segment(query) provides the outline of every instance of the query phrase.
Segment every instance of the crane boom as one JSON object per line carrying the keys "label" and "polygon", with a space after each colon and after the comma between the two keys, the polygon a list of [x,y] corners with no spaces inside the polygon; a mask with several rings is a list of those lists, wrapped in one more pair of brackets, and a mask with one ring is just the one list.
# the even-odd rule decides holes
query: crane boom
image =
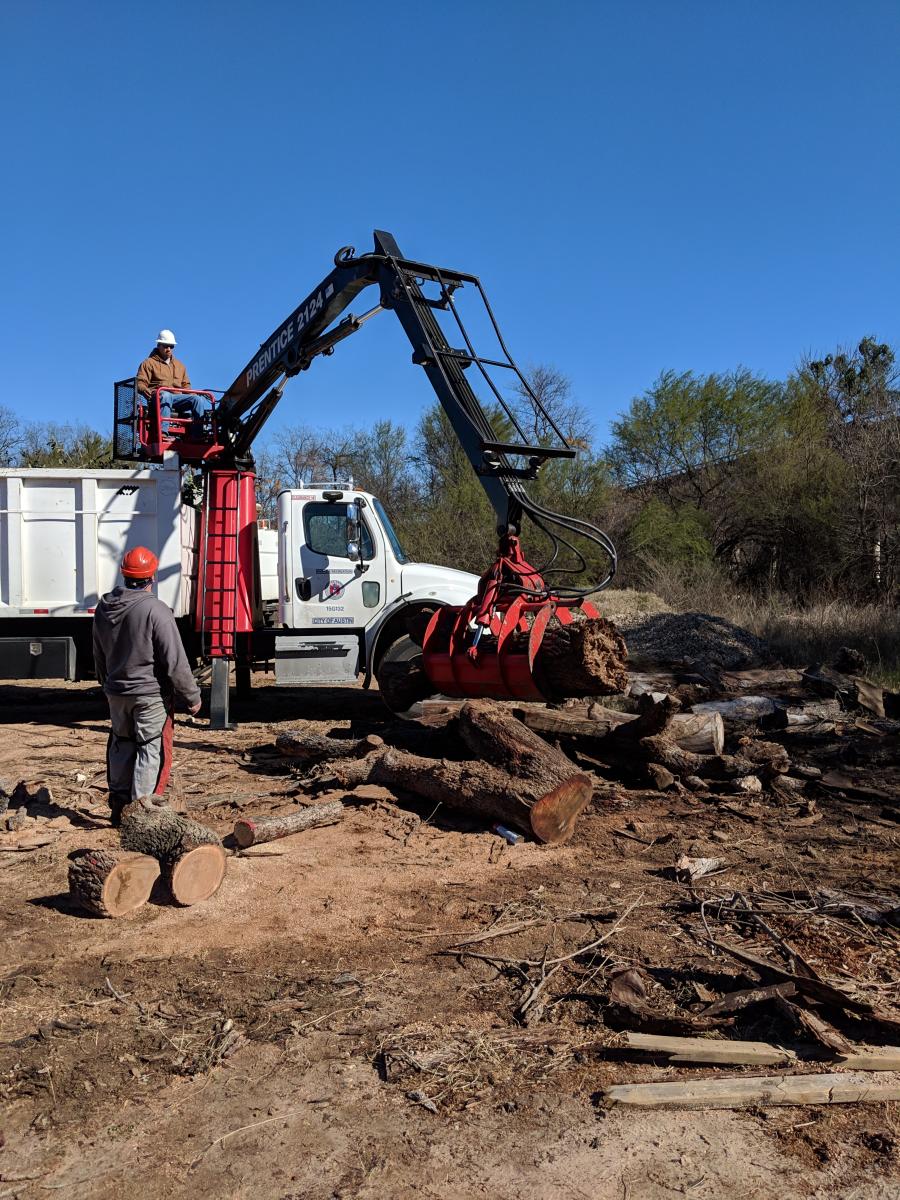
{"label": "crane boom", "polygon": [[[346,317],[335,326],[334,322],[369,285],[380,288],[377,309],[394,310],[411,344],[413,362],[423,368],[496,513],[499,527],[519,526],[524,509],[540,524],[555,517],[528,498],[523,482],[535,478],[542,464],[551,458],[575,458],[575,453],[508,354],[477,275],[405,259],[391,233],[375,231],[373,252],[359,256],[348,246],[335,255],[335,268],[265,340],[222,397],[218,407],[220,429],[236,460],[245,456],[280,399],[284,380],[308,368],[317,354],[330,353],[336,343],[360,328],[363,318]],[[468,285],[477,289],[486,307],[506,361],[479,358],[453,304],[453,292]],[[487,367],[512,369],[540,415],[542,424],[556,435],[555,445],[531,445],[515,415],[489,375]],[[464,372],[476,365],[515,432],[516,440],[499,438]],[[435,315],[436,310],[452,312],[466,347],[453,349]],[[565,528],[594,540],[592,526],[564,517]],[[427,283],[438,285],[438,297],[428,298],[422,287]],[[604,534],[599,542],[608,554],[612,548]]]}
{"label": "crane boom", "polygon": [[[436,614],[425,639],[425,665],[430,679],[448,694],[536,695],[529,673],[549,618],[571,623],[574,608],[590,619],[598,615],[585,597],[610,583],[616,567],[616,550],[607,535],[587,519],[556,513],[530,496],[526,486],[550,459],[574,459],[576,452],[510,355],[478,276],[404,258],[392,234],[375,230],[373,251],[359,255],[351,246],[337,251],[333,269],[262,344],[214,406],[211,421],[200,432],[197,423],[164,415],[158,392],[149,402],[137,394],[134,379],[116,383],[115,455],[158,462],[167,451],[176,451],[183,462],[200,466],[206,479],[201,536],[201,586],[196,628],[208,639],[208,652],[214,660],[234,657],[238,636],[252,632],[254,587],[246,531],[255,526],[253,444],[281,398],[288,379],[307,369],[318,355],[327,355],[378,311],[393,311],[412,346],[412,362],[422,367],[495,512],[500,540],[498,557],[482,578],[479,594],[463,609]],[[479,296],[498,349],[491,358],[478,353],[454,300],[455,293],[467,287]],[[584,572],[588,561],[569,537],[598,546],[610,563],[606,576],[579,587],[544,580]],[[552,555],[543,567],[535,569],[523,558],[518,535],[525,515],[549,540]],[[527,436],[522,415],[493,377],[500,370],[512,371],[515,391],[531,403],[528,428],[542,432]],[[378,288],[378,303],[362,316],[342,315],[369,286]],[[495,644],[494,667],[486,670],[479,640],[484,631]],[[497,415],[497,427],[466,376],[477,378]],[[557,565],[562,546],[573,554],[576,567]],[[528,634],[528,655],[522,661],[515,632]],[[473,644],[466,643],[473,626],[481,630]],[[450,344],[444,325],[458,345]]]}

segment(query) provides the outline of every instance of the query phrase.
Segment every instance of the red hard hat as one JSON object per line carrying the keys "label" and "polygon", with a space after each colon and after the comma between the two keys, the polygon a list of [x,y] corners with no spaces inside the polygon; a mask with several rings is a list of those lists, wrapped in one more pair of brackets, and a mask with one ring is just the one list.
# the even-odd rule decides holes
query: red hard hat
{"label": "red hard hat", "polygon": [[128,551],[123,558],[121,568],[124,577],[135,579],[149,579],[156,573],[158,566],[158,558],[148,549],[142,546],[138,546]]}

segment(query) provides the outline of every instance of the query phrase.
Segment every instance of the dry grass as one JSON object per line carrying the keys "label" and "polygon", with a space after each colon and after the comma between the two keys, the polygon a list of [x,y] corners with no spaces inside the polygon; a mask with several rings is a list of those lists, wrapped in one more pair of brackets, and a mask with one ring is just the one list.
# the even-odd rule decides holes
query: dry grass
{"label": "dry grass", "polygon": [[841,647],[856,649],[866,657],[868,677],[883,686],[894,688],[900,686],[900,611],[885,605],[853,605],[845,601],[823,602],[799,609],[769,600],[750,602],[747,613],[747,627],[767,641],[776,655],[788,665],[805,665],[812,662],[830,662]]}
{"label": "dry grass", "polygon": [[786,665],[797,666],[830,662],[843,646],[860,651],[867,661],[867,677],[887,688],[900,688],[900,610],[893,604],[854,604],[842,599],[825,599],[803,607],[778,594],[759,596],[738,591],[713,565],[687,576],[678,568],[656,563],[649,566],[650,591],[640,592],[629,589],[600,593],[601,611],[626,627],[636,624],[642,615],[668,611],[699,611],[728,619],[768,642],[774,655]]}
{"label": "dry grass", "polygon": [[594,594],[591,598],[600,610],[603,616],[626,628],[645,617],[661,613],[673,612],[673,608],[659,595],[651,591],[640,591],[630,588],[610,589]]}

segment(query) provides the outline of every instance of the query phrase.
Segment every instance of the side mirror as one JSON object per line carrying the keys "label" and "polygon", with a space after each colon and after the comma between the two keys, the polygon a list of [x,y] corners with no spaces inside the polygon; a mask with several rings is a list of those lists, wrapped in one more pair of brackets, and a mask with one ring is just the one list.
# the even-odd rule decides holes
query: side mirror
{"label": "side mirror", "polygon": [[361,506],[358,500],[347,505],[346,533],[347,541],[347,558],[357,563],[357,571],[363,572],[367,569],[363,562],[362,541]]}

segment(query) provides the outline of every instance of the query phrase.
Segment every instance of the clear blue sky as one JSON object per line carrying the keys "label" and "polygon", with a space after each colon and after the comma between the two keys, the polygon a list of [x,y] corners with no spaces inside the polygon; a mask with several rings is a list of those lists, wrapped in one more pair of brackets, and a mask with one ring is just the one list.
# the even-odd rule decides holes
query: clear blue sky
{"label": "clear blue sky", "polygon": [[[514,354],[523,362],[551,363],[569,375],[602,436],[609,420],[664,369],[723,370],[738,365],[783,378],[804,351],[826,350],[871,332],[896,344],[900,269],[900,2],[861,0],[538,2],[534,0],[318,4],[297,0],[133,3],[5,0],[0,65],[4,126],[2,345],[4,367],[0,401],[30,418],[82,421],[108,429],[112,380],[132,374],[162,325],[174,328],[195,386],[226,387],[262,341],[330,269],[333,252],[348,242],[369,250],[374,227],[393,231],[406,255],[480,274]],[[290,386],[272,425],[364,423],[384,415],[412,424],[433,397],[394,319],[384,314]]]}

